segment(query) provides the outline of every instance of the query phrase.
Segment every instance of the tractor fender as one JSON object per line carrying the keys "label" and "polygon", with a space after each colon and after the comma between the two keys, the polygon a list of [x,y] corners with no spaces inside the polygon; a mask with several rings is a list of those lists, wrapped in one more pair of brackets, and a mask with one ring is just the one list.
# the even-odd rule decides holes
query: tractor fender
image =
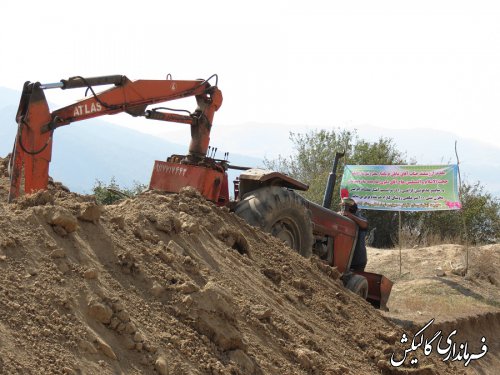
{"label": "tractor fender", "polygon": [[252,168],[247,170],[240,174],[239,179],[240,182],[239,187],[239,198],[242,199],[249,193],[260,188],[268,186],[277,186],[291,189],[304,191],[308,190],[309,186],[285,174],[275,171],[256,168]]}

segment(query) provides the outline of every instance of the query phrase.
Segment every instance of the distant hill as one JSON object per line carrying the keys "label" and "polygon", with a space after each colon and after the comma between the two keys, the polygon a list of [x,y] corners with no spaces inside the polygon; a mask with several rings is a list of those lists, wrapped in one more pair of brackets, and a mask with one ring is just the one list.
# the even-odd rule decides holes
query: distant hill
{"label": "distant hill", "polygon": [[[94,119],[60,128],[54,132],[53,156],[50,173],[55,179],[64,182],[72,191],[89,193],[97,179],[108,183],[113,175],[120,186],[132,187],[134,180],[144,184],[149,182],[154,160],[164,160],[171,154],[178,153],[182,154],[186,153],[188,145],[180,145],[159,136],[154,136],[109,123],[100,119]],[[372,142],[382,136],[392,138],[400,151],[407,153],[408,159],[414,159],[420,164],[456,163],[454,143],[457,139],[462,177],[471,183],[480,181],[489,192],[500,198],[500,148],[477,141],[458,137],[448,132],[424,129],[398,130],[369,126],[358,126],[357,130],[360,137]],[[307,131],[307,127],[290,126],[282,124],[242,123],[229,126],[213,126],[212,139],[217,141],[217,146],[223,146],[225,150],[238,150],[239,154],[231,154],[230,159],[232,163],[237,165],[260,166],[264,157],[273,158],[279,154],[288,155],[293,151],[289,136],[290,130],[301,133]],[[0,155],[4,156],[11,151],[17,127],[14,119],[21,92],[0,87]],[[240,173],[231,171],[230,182]]]}
{"label": "distant hill", "polygon": [[500,148],[480,141],[460,137],[448,132],[425,128],[413,129],[386,129],[370,126],[359,127],[359,134],[367,139],[374,140],[381,136],[393,138],[398,149],[407,153],[408,158],[413,158],[420,164],[456,164],[455,141],[457,141],[457,148],[460,161],[460,169],[462,178],[470,183],[480,182],[489,192],[500,198],[500,152]]}
{"label": "distant hill", "polygon": [[[374,126],[364,125],[355,127],[360,138],[373,142],[382,137],[392,138],[398,150],[406,153],[408,160],[414,159],[419,164],[456,164],[455,147],[455,139],[458,143],[458,151],[460,159],[460,169],[462,178],[471,184],[480,181],[486,190],[500,198],[500,148],[480,141],[460,137],[448,132],[431,129],[390,129]],[[293,152],[293,148],[289,138],[290,131],[297,133],[304,133],[311,129],[331,128],[331,126],[305,127],[301,128],[296,125],[292,127],[281,124],[246,123],[224,128],[223,135],[217,137],[221,144],[227,144],[236,143],[241,134],[245,134],[246,142],[240,144],[239,150],[243,153],[254,156],[260,154],[269,158],[275,157],[279,154],[287,155]],[[350,125],[349,129],[354,130]]]}

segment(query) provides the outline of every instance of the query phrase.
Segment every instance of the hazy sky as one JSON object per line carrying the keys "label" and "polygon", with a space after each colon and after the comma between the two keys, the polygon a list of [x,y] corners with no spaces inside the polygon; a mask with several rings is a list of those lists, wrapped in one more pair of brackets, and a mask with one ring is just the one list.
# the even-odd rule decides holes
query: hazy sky
{"label": "hazy sky", "polygon": [[[122,73],[132,79],[164,79],[169,72],[176,79],[206,78],[216,72],[219,76],[219,84],[224,96],[224,104],[214,120],[218,131],[247,123],[280,124],[286,139],[289,130],[300,131],[307,128],[370,125],[388,128],[424,128],[448,130],[458,135],[475,138],[500,146],[500,2],[496,1],[255,1],[97,1],[82,2],[62,1],[2,1],[0,15],[0,37],[2,52],[0,63],[0,85],[20,90],[25,80],[52,82],[75,75],[90,76]],[[141,124],[143,130],[154,132],[161,126],[177,142],[180,132],[188,138],[188,130],[176,124],[149,125],[140,120],[120,122]],[[71,103],[69,93],[58,90],[48,97],[56,102]],[[194,109],[194,101],[182,107]]]}

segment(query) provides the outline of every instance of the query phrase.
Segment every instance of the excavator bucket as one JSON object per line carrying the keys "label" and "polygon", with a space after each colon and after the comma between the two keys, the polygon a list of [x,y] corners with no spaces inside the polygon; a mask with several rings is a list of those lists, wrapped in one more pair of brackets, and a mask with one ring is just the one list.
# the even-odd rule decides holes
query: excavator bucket
{"label": "excavator bucket", "polygon": [[[9,201],[11,201],[23,193],[30,194],[38,190],[44,189],[47,185],[49,164],[51,159],[52,147],[52,132],[42,132],[41,128],[51,121],[51,117],[48,105],[43,92],[40,88],[40,84],[31,84],[27,82],[24,87],[18,111],[16,117],[18,125],[18,130],[10,165],[10,173],[11,183],[9,195]],[[22,183],[24,180],[24,187]]]}
{"label": "excavator bucket", "polygon": [[217,203],[225,178],[227,186],[227,179],[224,172],[202,167],[185,164],[159,161],[155,161],[152,176],[150,182],[149,188],[167,192],[176,193],[180,192],[182,188],[189,186],[193,187],[197,190],[207,199]]}
{"label": "excavator bucket", "polygon": [[393,284],[389,279],[382,275],[368,272],[354,271],[354,273],[362,276],[366,278],[368,282],[368,292],[367,301],[371,303],[375,307],[383,310],[387,310],[387,304],[391,291]]}

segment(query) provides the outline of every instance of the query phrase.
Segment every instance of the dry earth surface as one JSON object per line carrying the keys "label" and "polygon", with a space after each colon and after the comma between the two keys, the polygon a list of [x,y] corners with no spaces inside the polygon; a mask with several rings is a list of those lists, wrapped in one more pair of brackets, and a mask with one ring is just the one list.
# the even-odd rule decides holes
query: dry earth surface
{"label": "dry earth surface", "polygon": [[[402,367],[391,367],[390,359],[393,353],[399,358],[407,346],[399,343],[405,329],[394,323],[391,318],[405,319],[403,307],[392,308],[397,317],[384,314],[342,287],[337,271],[316,259],[304,259],[277,240],[249,226],[231,213],[206,201],[194,190],[186,189],[179,194],[168,195],[151,192],[104,207],[96,205],[93,197],[66,192],[60,184],[51,184],[49,189],[7,205],[6,160],[0,161],[0,374],[361,374],[464,374],[463,365],[443,361],[433,354],[427,358],[421,350],[412,354],[419,359],[417,365],[411,365],[409,357]],[[391,303],[398,304],[399,280]]]}
{"label": "dry earth surface", "polygon": [[[370,248],[368,270],[385,274],[395,282],[388,305],[389,309],[384,315],[400,325],[414,332],[417,327],[421,328],[433,318],[434,321],[427,331],[427,337],[437,330],[442,329],[444,338],[456,328],[457,332],[452,341],[459,343],[467,342],[472,353],[481,353],[481,338],[485,337],[489,352],[481,359],[471,362],[469,372],[473,374],[500,374],[500,244],[475,247],[467,247],[447,244],[422,248],[401,249],[401,274],[400,270],[400,249],[383,250]],[[466,273],[467,258],[469,266]]]}

